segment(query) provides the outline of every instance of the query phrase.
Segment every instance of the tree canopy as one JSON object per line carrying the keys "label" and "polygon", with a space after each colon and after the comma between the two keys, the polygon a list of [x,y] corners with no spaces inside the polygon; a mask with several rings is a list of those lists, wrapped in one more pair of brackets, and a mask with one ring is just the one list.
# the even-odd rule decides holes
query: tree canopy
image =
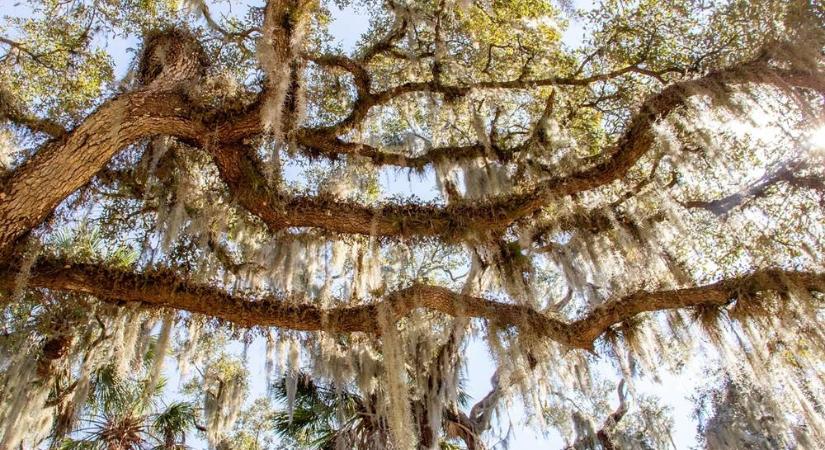
{"label": "tree canopy", "polygon": [[[815,0],[602,0],[582,9],[567,0],[269,0],[262,4],[196,0],[29,0],[0,21],[0,293],[3,321],[0,349],[0,448],[180,448],[199,435],[213,448],[487,448],[506,437],[506,410],[517,403],[530,412],[530,426],[557,433],[561,449],[666,448],[673,447],[668,409],[637,387],[665,373],[702,365],[711,381],[695,398],[700,443],[710,448],[821,448],[825,443],[822,310],[825,292],[825,7]],[[488,395],[470,400],[462,388],[467,345],[483,341],[496,368]],[[330,25],[355,7],[369,16],[369,27],[352,49],[343,49]],[[165,398],[169,371],[182,381],[178,399]],[[270,392],[252,402],[250,383],[262,379]],[[266,358],[266,373],[249,373],[247,358]],[[266,354],[248,354],[251,343],[264,341]],[[583,28],[579,37],[566,31],[572,22]]]}

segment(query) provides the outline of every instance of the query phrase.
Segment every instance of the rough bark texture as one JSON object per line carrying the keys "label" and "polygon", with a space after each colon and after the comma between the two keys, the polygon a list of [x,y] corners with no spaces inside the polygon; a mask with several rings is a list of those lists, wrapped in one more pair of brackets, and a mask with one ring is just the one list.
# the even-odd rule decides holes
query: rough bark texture
{"label": "rough bark texture", "polygon": [[[29,287],[91,295],[112,302],[139,302],[148,306],[178,309],[222,319],[244,327],[259,326],[272,326],[304,331],[361,332],[380,334],[379,312],[388,307],[395,321],[418,308],[425,308],[452,316],[479,318],[501,327],[516,326],[522,331],[550,339],[573,348],[592,349],[593,341],[610,327],[642,313],[707,305],[721,306],[755,293],[768,291],[785,292],[790,284],[825,293],[825,274],[777,270],[766,270],[697,287],[659,291],[640,291],[625,297],[606,302],[573,322],[538,312],[528,306],[505,303],[455,292],[443,287],[419,284],[388,294],[382,300],[357,306],[321,309],[296,296],[282,297],[230,294],[221,289],[183,280],[171,272],[134,273],[90,264],[73,264],[68,261],[43,259],[32,268],[28,280]],[[0,286],[12,291],[20,268],[15,266],[6,266],[0,272]]]}
{"label": "rough bark texture", "polygon": [[[472,228],[502,231],[516,220],[538,211],[551,197],[575,194],[602,186],[620,178],[650,149],[654,139],[651,129],[656,122],[686,103],[692,96],[713,93],[728,85],[746,83],[766,83],[784,88],[801,87],[825,93],[825,78],[820,74],[776,69],[761,61],[709,74],[704,77],[674,84],[644,102],[615,147],[601,163],[571,175],[548,179],[537,186],[525,188],[523,192],[476,203],[461,203],[444,207],[421,205],[387,205],[374,208],[324,197],[288,197],[270,191],[260,180],[262,176],[239,142],[264,132],[259,109],[264,97],[238,118],[228,119],[217,113],[213,124],[194,119],[196,108],[183,93],[186,78],[199,76],[200,65],[189,61],[161,70],[147,63],[147,87],[132,93],[124,94],[106,102],[66,136],[50,142],[13,173],[0,188],[0,249],[6,249],[20,237],[39,224],[69,195],[88,182],[122,148],[154,135],[174,136],[211,151],[224,180],[243,205],[274,229],[291,226],[316,227],[335,232],[388,236],[439,236],[448,240],[460,239]],[[310,152],[320,147],[311,145],[315,141],[346,154],[363,146],[340,142],[329,128],[299,130],[297,134]],[[399,158],[390,155],[375,156],[380,162],[389,163]],[[462,150],[481,148],[476,144]],[[372,102],[368,108],[381,102]]]}
{"label": "rough bark texture", "polygon": [[91,180],[110,160],[121,149],[142,139],[155,135],[172,135],[190,139],[196,139],[206,134],[206,130],[198,123],[187,116],[190,106],[182,95],[169,91],[141,91],[117,97],[105,103],[65,137],[48,143],[14,173],[0,188],[0,249],[11,245],[17,239],[42,222],[64,199]]}
{"label": "rough bark texture", "polygon": [[[475,202],[456,202],[445,207],[415,204],[362,205],[328,196],[291,196],[268,184],[249,143],[267,132],[261,113],[280,82],[271,72],[258,96],[235,113],[203,110],[188,93],[205,77],[207,61],[197,40],[185,32],[170,30],[147,37],[138,69],[139,87],[106,101],[70,132],[17,112],[4,116],[55,136],[0,184],[0,255],[7,253],[17,240],[45,220],[66,198],[102,171],[119,150],[155,135],[169,136],[210,153],[233,198],[273,230],[294,227],[312,227],[336,233],[387,236],[438,237],[446,241],[463,241],[477,231],[501,233],[518,220],[540,211],[551,199],[599,188],[625,176],[654,143],[653,126],[697,96],[714,96],[736,84],[768,84],[787,90],[801,88],[825,95],[825,78],[821,73],[772,64],[766,58],[671,84],[642,103],[613,147],[604,151],[597,163],[571,174],[552,177],[532,186],[521,186],[515,193]],[[434,149],[416,158],[385,152],[362,143],[346,142],[340,137],[364,120],[369,110],[408,93],[432,92],[450,98],[464,95],[472,89],[521,89],[539,86],[583,86],[631,73],[648,74],[637,65],[586,78],[556,77],[541,80],[491,81],[462,86],[446,86],[436,76],[432,81],[403,83],[375,93],[366,64],[398,37],[394,31],[356,59],[341,56],[299,55],[292,46],[306,2],[269,2],[262,28],[273,59],[264,66],[301,64],[299,58],[352,73],[358,96],[350,113],[337,124],[316,128],[291,129],[294,118],[284,116],[284,129],[307,155],[334,158],[352,154],[369,158],[375,164],[420,168],[448,155],[458,159],[485,155],[505,161],[528,144],[504,149],[495,142],[479,142]],[[43,261],[32,272],[32,285],[192,311],[222,318],[245,326],[270,325],[304,330],[377,331],[375,304],[326,311],[278,298],[253,300],[179,280],[170,273],[137,274],[116,272],[102,267]],[[437,286],[415,285],[385,297],[398,318],[421,306],[449,314],[483,318],[502,325],[515,325],[574,347],[586,348],[609,326],[641,312],[728,302],[737,290],[782,289],[777,283],[764,284],[780,275],[775,270],[701,287],[661,292],[643,292],[607,303],[571,324],[527,308],[459,294]],[[822,276],[812,274],[786,273],[809,287]],[[7,286],[16,268],[10,262],[3,275]]]}

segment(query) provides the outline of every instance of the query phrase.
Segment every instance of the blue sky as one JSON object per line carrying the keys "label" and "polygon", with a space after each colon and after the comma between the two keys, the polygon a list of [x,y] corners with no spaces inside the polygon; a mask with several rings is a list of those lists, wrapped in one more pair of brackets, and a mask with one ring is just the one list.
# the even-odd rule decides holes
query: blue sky
{"label": "blue sky", "polygon": [[[638,383],[637,388],[640,393],[650,394],[661,398],[663,403],[672,407],[675,422],[674,439],[679,449],[688,448],[695,444],[696,423],[692,416],[693,405],[689,398],[693,394],[701,381],[701,375],[697,367],[691,365],[680,377],[665,373],[661,374],[659,383],[647,381]],[[552,433],[545,436],[524,425],[526,418],[524,409],[516,399],[512,408],[502,408],[502,412],[508,413],[509,417],[500,418],[499,426],[505,433],[511,420],[514,427],[510,444],[515,449],[561,448],[564,444],[559,435]],[[413,175],[408,177],[406,172],[386,168],[381,176],[383,192],[387,195],[397,194],[414,195],[422,199],[431,199],[436,195],[437,189],[433,172],[429,169],[421,176]],[[466,353],[468,392],[476,401],[486,395],[490,388],[490,378],[495,370],[485,344],[478,341],[471,341]],[[346,8],[336,15],[329,31],[341,42],[343,49],[352,49],[368,26],[368,19],[365,12],[350,8]],[[572,20],[563,34],[563,42],[571,48],[578,46],[585,34],[582,23]],[[573,5],[578,8],[589,8],[593,3],[588,0],[576,0]],[[609,379],[619,380],[614,373],[604,374]]]}
{"label": "blue sky", "polygon": [[[673,407],[676,424],[674,437],[679,448],[689,448],[695,441],[695,421],[691,418],[692,404],[687,399],[701,381],[696,367],[690,367],[684,375],[676,377],[664,374],[660,383],[645,382],[638,385],[640,391],[652,393],[662,398],[665,403]],[[385,195],[414,195],[422,199],[432,199],[437,190],[432,170],[428,170],[421,176],[408,176],[406,171],[398,171],[390,169],[383,172],[380,178]],[[499,425],[506,432],[510,421],[514,426],[510,447],[517,449],[560,448],[563,441],[556,435],[540,436],[534,431],[524,426],[524,409],[516,402],[511,409],[501,408],[510,415],[501,419]],[[466,352],[468,392],[476,401],[481,398],[490,390],[490,378],[494,370],[486,346],[477,341],[472,341]],[[367,13],[350,7],[335,13],[330,31],[344,49],[352,49],[368,26]],[[248,361],[252,385],[252,395],[248,398],[253,399],[265,393],[264,377],[254,375],[264,373],[264,344],[258,339],[250,347]],[[124,77],[134,54],[128,50],[137,46],[137,37],[125,39],[111,39],[107,42],[101,42],[112,54],[117,65],[117,77]],[[575,47],[583,36],[582,25],[573,21],[564,35],[565,44]],[[168,386],[170,396],[175,397],[179,379],[174,363],[170,360],[166,367],[166,374],[172,382]],[[26,15],[25,5],[19,5],[3,12],[10,15]],[[189,445],[205,447],[205,442],[190,439]],[[576,7],[587,7],[591,2],[578,0]],[[244,7],[236,3],[233,7],[236,14]],[[212,12],[219,17],[222,9],[217,8]],[[617,379],[613,373],[608,378]]]}

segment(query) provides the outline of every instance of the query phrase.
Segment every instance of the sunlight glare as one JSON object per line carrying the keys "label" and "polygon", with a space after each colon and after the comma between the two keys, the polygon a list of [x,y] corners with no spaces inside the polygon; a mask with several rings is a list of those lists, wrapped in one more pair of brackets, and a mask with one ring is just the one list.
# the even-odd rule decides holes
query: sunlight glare
{"label": "sunlight glare", "polygon": [[811,132],[808,138],[811,150],[816,150],[825,151],[825,125],[822,125]]}

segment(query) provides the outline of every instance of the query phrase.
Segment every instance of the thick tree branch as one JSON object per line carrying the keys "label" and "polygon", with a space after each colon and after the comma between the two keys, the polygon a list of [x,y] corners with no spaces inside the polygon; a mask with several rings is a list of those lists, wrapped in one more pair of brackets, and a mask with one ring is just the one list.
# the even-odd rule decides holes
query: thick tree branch
{"label": "thick tree branch", "polygon": [[262,220],[273,230],[289,227],[315,227],[341,233],[386,236],[438,235],[446,239],[456,239],[471,231],[471,227],[486,225],[494,229],[503,229],[516,219],[525,215],[540,206],[533,197],[516,195],[490,202],[442,207],[431,205],[405,205],[395,204],[373,207],[349,201],[343,201],[331,195],[307,196],[288,196],[269,188],[251,156],[248,148],[237,146],[219,148],[211,151],[221,176],[239,203]]}
{"label": "thick tree branch", "polygon": [[[527,306],[503,303],[469,295],[460,294],[443,287],[419,284],[388,294],[381,301],[357,306],[321,309],[298,297],[259,296],[228,293],[221,289],[181,279],[174,272],[165,270],[137,273],[91,264],[73,264],[64,260],[42,259],[32,267],[28,281],[29,287],[92,295],[106,301],[125,302],[139,302],[148,306],[178,309],[222,319],[243,326],[272,326],[305,331],[355,332],[380,333],[379,312],[389,310],[394,320],[402,318],[415,309],[424,308],[452,316],[480,318],[502,327],[512,326],[574,348],[591,349],[594,340],[612,326],[642,313],[710,305],[722,306],[734,301],[756,301],[751,294],[767,291],[788,291],[788,282],[809,290],[825,291],[825,274],[768,269],[698,287],[661,291],[640,291],[625,297],[607,302],[572,322],[540,313]],[[8,265],[0,269],[0,287],[14,290],[19,267]]]}
{"label": "thick tree branch", "polygon": [[286,198],[266,187],[265,179],[248,155],[252,152],[239,145],[212,149],[212,153],[224,179],[241,204],[274,229],[289,227],[317,227],[336,232],[386,236],[439,236],[448,240],[459,240],[474,229],[482,228],[501,232],[516,220],[539,211],[552,197],[574,194],[599,187],[621,178],[654,145],[655,137],[652,129],[657,122],[687,103],[691,97],[699,95],[716,95],[733,84],[750,83],[769,83],[783,87],[800,86],[825,92],[825,79],[818,74],[804,74],[778,70],[762,63],[753,63],[713,73],[701,78],[674,84],[646,101],[631,121],[627,130],[605,161],[582,171],[569,175],[552,178],[520,192],[483,201],[456,203],[443,207],[427,205],[391,205],[371,207],[321,196]]}
{"label": "thick tree branch", "polygon": [[825,181],[821,176],[811,175],[801,175],[797,173],[808,168],[808,163],[802,159],[781,164],[771,172],[767,173],[740,192],[734,193],[715,200],[706,201],[696,200],[683,202],[682,205],[687,208],[699,208],[704,209],[719,217],[726,216],[730,211],[752,199],[765,197],[769,192],[771,188],[783,182],[796,189],[807,189],[825,193]]}
{"label": "thick tree branch", "polygon": [[[178,80],[195,79],[202,73],[203,57],[195,40],[179,32],[148,38],[139,69],[139,78],[146,89],[119,96],[105,103],[65,137],[47,144],[12,174],[0,188],[0,253],[18,238],[45,219],[64,198],[85,184],[108,163],[112,156],[127,145],[153,135],[175,136],[210,149],[225,181],[246,207],[273,228],[296,226],[317,227],[336,232],[391,236],[407,235],[438,236],[448,239],[462,238],[473,225],[501,232],[514,221],[536,212],[552,197],[590,190],[621,178],[654,143],[652,128],[656,122],[685,104],[690,97],[703,94],[716,95],[732,84],[765,83],[787,88],[803,86],[825,94],[825,77],[818,73],[773,68],[761,61],[715,72],[701,78],[674,84],[645,101],[605,161],[590,168],[570,175],[551,178],[535,186],[510,195],[472,204],[452,204],[445,208],[425,205],[390,205],[373,208],[322,197],[285,198],[268,190],[258,177],[257,169],[237,151],[240,138],[258,135],[264,131],[258,110],[238,119],[207,126],[192,117],[191,101],[178,92]],[[329,138],[325,128],[313,131]],[[465,147],[463,151],[475,152],[475,147]]]}
{"label": "thick tree branch", "polygon": [[182,92],[189,81],[202,77],[206,62],[202,49],[195,38],[183,32],[174,30],[146,36],[137,76],[144,88],[118,96],[104,103],[73,130],[61,138],[47,143],[0,185],[0,255],[4,254],[16,240],[41,222],[69,195],[90,181],[92,177],[103,169],[113,156],[123,148],[142,139],[156,135],[175,136],[196,142],[209,135],[209,131],[200,121],[193,119],[193,104]]}
{"label": "thick tree branch", "polygon": [[139,91],[114,98],[103,105],[63,139],[50,142],[14,172],[0,188],[0,251],[41,222],[54,210],[61,201],[85,184],[104,167],[119,150],[141,139],[156,135],[172,135],[194,140],[208,135],[208,130],[188,116],[191,106],[183,96],[172,92]]}

